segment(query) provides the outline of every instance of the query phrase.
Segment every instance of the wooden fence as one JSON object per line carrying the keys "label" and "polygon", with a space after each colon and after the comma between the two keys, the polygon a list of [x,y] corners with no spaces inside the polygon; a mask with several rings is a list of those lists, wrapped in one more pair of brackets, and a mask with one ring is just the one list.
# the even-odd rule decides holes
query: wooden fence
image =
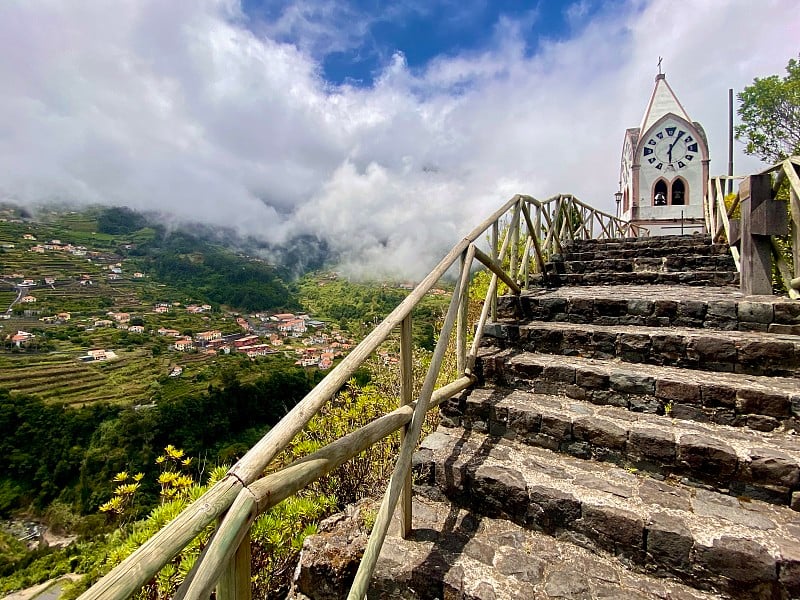
{"label": "wooden fence", "polygon": [[[791,299],[800,299],[800,175],[800,156],[793,156],[755,175],[744,177],[719,176],[709,179],[708,193],[704,201],[706,228],[713,236],[713,241],[729,243],[734,260],[741,275],[741,290],[748,294],[772,294],[772,260]],[[726,206],[724,191],[727,183],[732,180],[738,181],[739,187],[732,201]],[[781,189],[788,189],[788,207],[778,196]],[[787,261],[784,250],[788,246],[791,250],[791,264]],[[738,208],[742,218],[733,218]]]}
{"label": "wooden fence", "polygon": [[[207,599],[214,590],[218,600],[250,599],[249,529],[258,516],[372,445],[399,430],[403,432],[399,454],[349,597],[360,600],[364,598],[394,510],[400,502],[402,529],[407,535],[411,528],[411,458],[417,444],[426,412],[474,383],[473,369],[485,322],[495,310],[498,285],[501,280],[512,293],[519,294],[527,284],[529,273],[542,272],[550,255],[561,250],[562,243],[575,239],[629,237],[648,234],[646,230],[594,209],[569,195],[561,195],[542,201],[517,194],[463,238],[377,327],[210,489],[83,594],[79,600],[123,600],[139,590],[210,524],[218,519],[215,531],[174,597],[181,599]],[[276,472],[263,476],[264,470],[351,377],[359,366],[399,327],[400,335],[400,373],[401,407]],[[413,309],[456,262],[460,262],[458,279],[430,365],[417,398],[412,398],[411,323]],[[472,342],[468,349],[467,300],[475,259],[493,274]],[[439,389],[434,388],[453,331],[456,337],[457,378]],[[488,253],[478,248],[488,233]]]}

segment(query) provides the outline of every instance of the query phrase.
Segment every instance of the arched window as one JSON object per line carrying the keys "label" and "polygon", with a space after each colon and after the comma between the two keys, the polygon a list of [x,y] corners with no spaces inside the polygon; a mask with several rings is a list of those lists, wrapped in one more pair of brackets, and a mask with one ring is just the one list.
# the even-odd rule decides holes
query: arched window
{"label": "arched window", "polygon": [[663,179],[659,179],[655,184],[653,189],[653,193],[652,204],[655,206],[663,206],[667,205],[668,201],[668,190],[667,183]]}
{"label": "arched window", "polygon": [[682,179],[678,178],[672,183],[671,200],[671,205],[683,205],[686,203],[685,190],[685,185]]}

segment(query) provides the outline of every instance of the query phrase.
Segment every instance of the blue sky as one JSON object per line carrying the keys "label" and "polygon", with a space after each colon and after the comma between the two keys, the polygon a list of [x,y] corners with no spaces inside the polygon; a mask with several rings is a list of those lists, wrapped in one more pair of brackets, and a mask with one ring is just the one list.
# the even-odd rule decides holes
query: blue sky
{"label": "blue sky", "polygon": [[[163,219],[219,224],[277,243],[305,233],[322,237],[345,258],[342,268],[352,274],[420,276],[469,229],[517,192],[543,199],[567,192],[592,205],[613,213],[625,128],[638,126],[653,87],[659,55],[669,82],[691,118],[702,123],[709,138],[712,174],[724,173],[727,166],[727,89],[739,91],[756,77],[783,73],[789,58],[796,56],[800,16],[795,0],[593,0],[522,2],[507,0],[379,1],[289,0],[115,0],[7,0],[0,3],[0,199],[31,205],[50,201],[123,205],[161,212]],[[763,168],[736,144],[736,172],[747,173]]]}
{"label": "blue sky", "polygon": [[[254,31],[258,31],[267,23],[287,18],[294,24],[275,37],[285,42],[306,45],[320,62],[325,79],[333,84],[371,85],[396,52],[402,52],[411,71],[423,69],[431,60],[445,56],[477,54],[496,45],[500,22],[514,22],[526,44],[526,54],[535,54],[541,37],[551,40],[568,36],[575,27],[590,20],[601,4],[597,2],[526,2],[518,0],[471,0],[388,2],[378,0],[328,3],[307,3],[298,14],[297,2],[248,0],[241,5]],[[335,35],[340,30],[350,30],[347,36]],[[320,37],[319,32],[330,29],[331,33]]]}

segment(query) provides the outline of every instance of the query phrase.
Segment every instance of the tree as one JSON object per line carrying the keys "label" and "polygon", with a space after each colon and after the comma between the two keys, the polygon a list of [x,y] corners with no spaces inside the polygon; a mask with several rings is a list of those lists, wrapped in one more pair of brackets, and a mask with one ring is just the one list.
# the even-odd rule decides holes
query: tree
{"label": "tree", "polygon": [[791,155],[800,153],[800,60],[790,59],[786,68],[787,76],[781,79],[777,74],[763,79],[755,78],[753,83],[737,95],[740,105],[737,111],[742,123],[736,127],[736,138],[746,143],[746,153],[757,156],[764,161],[771,163],[777,162]]}

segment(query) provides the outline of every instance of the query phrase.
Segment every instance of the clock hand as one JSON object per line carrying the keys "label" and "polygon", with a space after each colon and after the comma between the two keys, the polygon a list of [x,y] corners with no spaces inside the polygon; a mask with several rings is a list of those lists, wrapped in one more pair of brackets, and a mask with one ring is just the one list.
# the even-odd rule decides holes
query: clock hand
{"label": "clock hand", "polygon": [[668,152],[668,156],[670,165],[673,161],[672,156],[672,152],[674,147],[678,142],[682,136],[684,132],[680,132],[673,143],[669,145]]}

